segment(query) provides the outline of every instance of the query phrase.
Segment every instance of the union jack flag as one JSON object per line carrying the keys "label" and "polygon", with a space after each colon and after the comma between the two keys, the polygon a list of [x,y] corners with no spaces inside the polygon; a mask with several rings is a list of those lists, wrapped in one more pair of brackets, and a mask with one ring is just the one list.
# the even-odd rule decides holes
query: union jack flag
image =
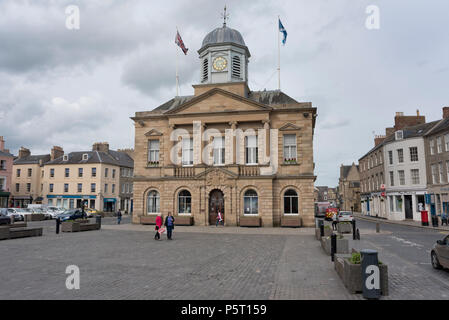
{"label": "union jack flag", "polygon": [[188,48],[186,48],[182,39],[179,33],[179,31],[177,31],[177,34],[175,39],[175,43],[181,48],[185,55],[187,54]]}

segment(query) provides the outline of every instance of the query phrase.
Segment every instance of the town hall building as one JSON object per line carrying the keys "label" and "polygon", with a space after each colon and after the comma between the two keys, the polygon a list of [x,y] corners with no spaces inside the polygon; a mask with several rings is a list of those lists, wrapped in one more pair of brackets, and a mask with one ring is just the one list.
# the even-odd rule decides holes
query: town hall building
{"label": "town hall building", "polygon": [[248,85],[248,67],[250,52],[241,34],[225,24],[206,35],[199,51],[200,83],[193,85],[194,94],[190,96],[177,96],[151,111],[136,112],[132,119],[135,125],[134,180],[134,208],[133,223],[153,223],[158,214],[165,216],[170,212],[174,215],[176,224],[215,225],[219,211],[223,217],[225,226],[258,226],[267,227],[290,226],[314,226],[314,180],[313,141],[317,109],[309,102],[298,102],[279,90],[267,91],[251,91]]}

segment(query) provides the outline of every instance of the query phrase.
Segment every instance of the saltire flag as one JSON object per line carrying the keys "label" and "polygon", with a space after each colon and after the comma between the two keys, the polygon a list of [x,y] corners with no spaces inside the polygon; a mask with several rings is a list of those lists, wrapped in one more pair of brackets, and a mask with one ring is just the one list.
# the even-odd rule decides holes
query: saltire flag
{"label": "saltire flag", "polygon": [[175,39],[175,43],[181,48],[185,55],[187,54],[188,48],[186,48],[182,39],[179,33],[179,31],[177,31],[177,34]]}
{"label": "saltire flag", "polygon": [[287,37],[287,32],[282,23],[281,22],[280,18],[279,20],[279,32],[283,33],[283,37],[282,41],[283,45],[285,45]]}

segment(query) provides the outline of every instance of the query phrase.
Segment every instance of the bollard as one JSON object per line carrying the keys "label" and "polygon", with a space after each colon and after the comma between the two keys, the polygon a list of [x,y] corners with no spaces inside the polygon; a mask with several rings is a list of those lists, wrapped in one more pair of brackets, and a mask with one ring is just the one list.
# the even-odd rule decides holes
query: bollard
{"label": "bollard", "polygon": [[380,223],[376,223],[376,233],[379,233],[380,231]]}
{"label": "bollard", "polygon": [[357,240],[360,240],[360,233],[358,228],[357,231]]}
{"label": "bollard", "polygon": [[320,224],[320,236],[323,237],[324,237],[324,224]]}
{"label": "bollard", "polygon": [[356,221],[354,220],[352,221],[353,233],[353,240],[356,240]]}
{"label": "bollard", "polygon": [[363,297],[367,299],[379,299],[381,294],[380,283],[380,271],[378,261],[378,251],[365,249],[360,251],[361,255],[362,284]]}
{"label": "bollard", "polygon": [[102,219],[101,215],[97,215],[96,218],[96,222],[99,226],[99,229],[101,229],[101,217]]}
{"label": "bollard", "polygon": [[60,222],[61,224],[60,219],[61,218],[57,218],[56,221],[56,234],[59,234],[60,226]]}
{"label": "bollard", "polygon": [[331,261],[334,261],[334,257],[336,252],[337,252],[337,235],[333,233],[331,236]]}

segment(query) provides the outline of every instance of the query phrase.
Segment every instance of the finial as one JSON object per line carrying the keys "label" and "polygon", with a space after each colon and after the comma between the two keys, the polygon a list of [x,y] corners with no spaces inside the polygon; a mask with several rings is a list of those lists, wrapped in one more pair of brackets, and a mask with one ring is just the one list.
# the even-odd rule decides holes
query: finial
{"label": "finial", "polygon": [[224,8],[224,13],[222,13],[222,16],[224,20],[223,27],[226,27],[226,21],[229,16],[230,15],[226,13],[227,11],[226,4]]}

